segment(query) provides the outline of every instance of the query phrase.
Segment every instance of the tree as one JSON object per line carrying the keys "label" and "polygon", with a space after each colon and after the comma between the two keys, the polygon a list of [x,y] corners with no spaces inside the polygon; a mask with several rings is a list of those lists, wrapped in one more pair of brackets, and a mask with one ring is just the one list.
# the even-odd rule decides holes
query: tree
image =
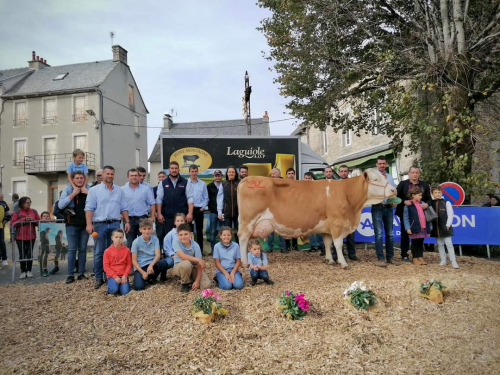
{"label": "tree", "polygon": [[[500,90],[500,0],[355,0],[259,0],[259,6],[270,10],[273,14],[262,21],[260,29],[267,39],[271,51],[265,58],[275,61],[281,95],[291,98],[288,107],[294,115],[304,120],[304,125],[323,128],[331,126],[337,131],[368,131],[378,124],[391,137],[396,148],[401,148],[405,135],[412,151],[421,150],[423,142],[431,143],[435,151],[432,156],[422,153],[421,161],[428,179],[435,182],[451,179],[463,183],[468,190],[483,184],[488,180],[486,174],[471,174],[477,135],[481,128],[477,113],[478,102],[495,101],[494,94]],[[372,114],[376,111],[384,120],[381,125]]]}

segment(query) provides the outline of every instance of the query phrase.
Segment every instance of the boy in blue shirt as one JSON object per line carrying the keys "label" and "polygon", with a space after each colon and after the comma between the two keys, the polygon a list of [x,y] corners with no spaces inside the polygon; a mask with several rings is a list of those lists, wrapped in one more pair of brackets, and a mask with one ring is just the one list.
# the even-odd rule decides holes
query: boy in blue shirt
{"label": "boy in blue shirt", "polygon": [[206,268],[206,264],[202,259],[202,254],[199,246],[192,238],[192,231],[189,224],[181,224],[177,229],[178,238],[173,240],[174,262],[173,275],[177,276],[181,278],[181,292],[184,293],[201,288],[202,290],[210,288],[211,284],[210,280],[204,271]]}
{"label": "boy in blue shirt", "polygon": [[266,254],[261,251],[261,246],[260,242],[256,239],[251,239],[248,244],[249,251],[248,256],[249,272],[252,280],[251,282],[251,286],[256,285],[258,279],[262,279],[265,283],[269,285],[273,285],[274,283],[269,277],[268,271],[269,267],[267,259]]}
{"label": "boy in blue shirt", "polygon": [[[77,149],[73,151],[73,162],[69,163],[67,169],[68,184],[67,185],[67,195],[69,196],[76,189],[81,189],[81,192],[88,194],[88,176],[89,172],[87,166],[82,162],[85,158],[85,153],[82,149]],[[79,171],[83,172],[85,178],[84,181],[83,188],[79,188],[74,184],[73,180],[72,175],[75,171]],[[74,203],[72,199],[64,212],[74,217],[76,215],[74,209]]]}
{"label": "boy in blue shirt", "polygon": [[[174,215],[174,228],[165,236],[163,245],[163,249],[165,256],[165,258],[169,264],[169,268],[174,267],[174,260],[175,254],[173,248],[173,241],[178,238],[177,232],[177,228],[182,224],[186,224],[186,215],[182,213],[178,213]],[[161,273],[160,280],[165,282],[167,278],[166,275],[166,271]]]}
{"label": "boy in blue shirt", "polygon": [[155,285],[159,274],[171,267],[166,259],[161,259],[161,251],[158,238],[152,234],[153,228],[152,222],[148,219],[144,219],[140,221],[139,228],[141,236],[135,239],[132,245],[131,254],[132,252],[132,264],[134,268],[133,288],[138,291],[144,289],[146,285],[146,281],[151,285]]}
{"label": "boy in blue shirt", "polygon": [[233,232],[231,227],[225,226],[220,229],[219,235],[221,242],[217,243],[214,248],[213,257],[215,260],[215,264],[217,268],[216,277],[217,282],[220,288],[224,290],[237,289],[241,289],[245,286],[241,274],[238,270],[241,264],[241,258],[239,246],[238,244],[232,241]]}

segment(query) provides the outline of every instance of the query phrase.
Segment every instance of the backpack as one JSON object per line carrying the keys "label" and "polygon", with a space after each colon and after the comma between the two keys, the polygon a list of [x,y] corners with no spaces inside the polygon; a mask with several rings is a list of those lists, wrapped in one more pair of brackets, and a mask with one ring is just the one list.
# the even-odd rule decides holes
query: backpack
{"label": "backpack", "polygon": [[54,205],[53,211],[53,215],[57,217],[56,218],[61,220],[65,219],[65,216],[63,212],[59,207],[58,205],[58,201],[56,201]]}

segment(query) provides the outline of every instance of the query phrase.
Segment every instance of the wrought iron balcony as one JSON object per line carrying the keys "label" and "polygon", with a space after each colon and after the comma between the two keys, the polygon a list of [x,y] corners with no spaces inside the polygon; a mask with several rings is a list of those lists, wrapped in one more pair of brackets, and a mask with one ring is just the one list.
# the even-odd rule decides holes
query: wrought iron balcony
{"label": "wrought iron balcony", "polygon": [[[64,153],[60,154],[46,155],[24,156],[24,172],[29,175],[56,173],[65,173],[67,169],[68,164],[73,161],[72,153]],[[95,154],[86,152],[86,158],[84,162],[89,170],[90,171],[95,171],[100,166]]]}
{"label": "wrought iron balcony", "polygon": [[13,120],[13,123],[15,127],[25,126],[28,125],[28,119],[26,118],[18,118]]}
{"label": "wrought iron balcony", "polygon": [[42,120],[42,124],[46,124],[44,125],[51,124],[56,124],[58,119],[57,116],[51,116],[47,117],[43,117]]}
{"label": "wrought iron balcony", "polygon": [[86,122],[87,120],[87,114],[86,112],[80,113],[82,112],[78,112],[73,114],[73,122]]}

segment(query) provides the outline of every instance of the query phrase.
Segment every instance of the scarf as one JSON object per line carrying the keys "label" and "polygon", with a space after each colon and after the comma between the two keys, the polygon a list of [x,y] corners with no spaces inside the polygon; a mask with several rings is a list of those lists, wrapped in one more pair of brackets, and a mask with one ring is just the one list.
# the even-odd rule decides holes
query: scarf
{"label": "scarf", "polygon": [[420,224],[421,229],[422,231],[426,229],[426,220],[424,211],[420,204],[420,202],[413,200],[413,205],[416,207]]}

